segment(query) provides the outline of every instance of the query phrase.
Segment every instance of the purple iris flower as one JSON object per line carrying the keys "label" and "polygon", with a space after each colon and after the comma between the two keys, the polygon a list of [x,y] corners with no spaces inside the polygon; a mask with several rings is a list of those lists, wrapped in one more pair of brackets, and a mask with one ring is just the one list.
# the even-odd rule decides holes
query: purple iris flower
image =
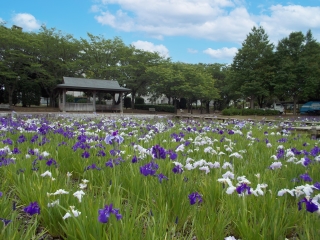
{"label": "purple iris flower", "polygon": [[167,177],[161,173],[157,175],[159,181],[161,184],[163,180],[168,180],[168,177]]}
{"label": "purple iris flower", "polygon": [[168,153],[170,157],[171,160],[175,160],[177,157],[178,156],[177,153],[173,152],[175,151],[169,150]]}
{"label": "purple iris flower", "polygon": [[314,183],[314,187],[316,187],[319,191],[320,189],[320,183],[319,182],[315,182],[317,183]]}
{"label": "purple iris flower", "polygon": [[164,159],[166,158],[166,153],[165,149],[159,146],[160,145],[155,145],[154,147],[153,145],[151,152],[152,150],[152,154],[154,158],[159,159],[161,158]]}
{"label": "purple iris flower", "polygon": [[140,173],[144,175],[145,176],[151,175],[155,175],[156,172],[159,167],[158,164],[154,163],[155,162],[151,162],[145,165],[140,167]]}
{"label": "purple iris flower", "polygon": [[229,135],[233,135],[234,133],[234,131],[233,130],[229,130],[228,133]]}
{"label": "purple iris flower", "polygon": [[173,173],[177,174],[181,174],[183,172],[183,168],[179,165],[176,165],[172,170]]}
{"label": "purple iris flower", "polygon": [[52,164],[55,165],[58,163],[52,158],[50,158],[46,163],[47,166],[51,166]]}
{"label": "purple iris flower", "polygon": [[105,166],[108,167],[113,168],[114,164],[113,165],[113,160],[111,159],[105,163]]}
{"label": "purple iris flower", "polygon": [[278,151],[276,157],[277,155],[277,159],[283,158],[285,154],[285,150],[283,149],[278,149]]}
{"label": "purple iris flower", "polygon": [[84,151],[81,156],[83,157],[81,158],[89,158],[90,157],[90,153],[86,151]]}
{"label": "purple iris flower", "polygon": [[24,212],[28,213],[29,215],[40,214],[40,208],[37,202],[31,202],[28,206],[24,208]]}
{"label": "purple iris flower", "polygon": [[20,135],[17,140],[18,143],[22,143],[26,141],[27,140],[25,136],[24,135]]}
{"label": "purple iris flower", "polygon": [[119,154],[120,152],[120,150],[117,150],[113,149],[109,151],[112,156],[115,156]]}
{"label": "purple iris flower", "polygon": [[250,194],[251,194],[250,188],[251,190],[250,186],[246,185],[248,184],[242,183],[238,186],[237,186],[236,190],[238,193],[239,194],[245,193]]}
{"label": "purple iris flower", "polygon": [[130,161],[133,163],[137,163],[138,162],[138,158],[135,156],[137,155],[133,156],[132,160]]}
{"label": "purple iris flower", "polygon": [[189,141],[187,141],[183,144],[186,146],[190,145],[191,142]]}
{"label": "purple iris flower", "polygon": [[303,163],[304,166],[307,166],[312,162],[311,159],[310,159],[307,157],[305,157]]}
{"label": "purple iris flower", "polygon": [[11,221],[12,220],[3,219],[5,218],[0,218],[0,222],[1,220],[4,224],[4,226],[7,226]]}
{"label": "purple iris flower", "polygon": [[316,146],[310,150],[310,154],[314,157],[317,157],[315,156],[319,155],[320,151],[320,148],[317,146]]}
{"label": "purple iris flower", "polygon": [[18,148],[15,148],[12,150],[12,154],[17,154],[21,153],[21,152]]}
{"label": "purple iris flower", "polygon": [[301,210],[302,208],[302,203],[305,203],[306,207],[306,210],[312,213],[319,210],[318,204],[317,206],[316,204],[312,202],[312,198],[309,199],[309,200],[306,198],[304,198],[300,200],[298,204],[298,209]]}
{"label": "purple iris flower", "polygon": [[312,178],[310,177],[308,173],[304,173],[306,174],[302,174],[301,173],[300,178],[307,182],[312,182]]}
{"label": "purple iris flower", "polygon": [[118,136],[118,131],[113,132],[111,135],[106,136],[105,140],[103,140],[107,143],[105,144],[113,144],[114,142],[118,142],[116,143],[121,144],[124,140],[124,138],[119,135]]}
{"label": "purple iris flower", "polygon": [[102,169],[100,168],[94,163],[93,164],[86,167],[85,170],[93,169],[100,170]]}
{"label": "purple iris flower", "polygon": [[2,191],[1,193],[0,191],[0,197],[4,196],[3,195]]}
{"label": "purple iris flower", "polygon": [[194,193],[191,193],[188,197],[191,205],[193,205],[198,202],[199,203],[201,203],[203,200],[201,195],[197,192],[192,192]]}
{"label": "purple iris flower", "polygon": [[283,143],[284,143],[288,141],[288,139],[286,138],[282,138],[280,139],[276,142]]}
{"label": "purple iris flower", "polygon": [[104,150],[100,150],[97,154],[97,156],[101,156],[102,157],[106,156],[106,152],[105,154]]}
{"label": "purple iris flower", "polygon": [[12,145],[13,143],[13,141],[11,139],[7,138],[7,139],[2,141],[4,145],[5,144]]}
{"label": "purple iris flower", "polygon": [[291,151],[296,155],[300,155],[301,154],[301,150],[300,152],[299,150],[295,148],[291,148]]}
{"label": "purple iris flower", "polygon": [[122,216],[119,212],[119,209],[113,209],[113,204],[108,205],[110,206],[106,205],[103,209],[99,209],[98,212],[99,216],[98,217],[98,221],[102,223],[107,223],[109,219],[111,214],[114,214],[116,216],[117,220],[119,220],[123,217]]}

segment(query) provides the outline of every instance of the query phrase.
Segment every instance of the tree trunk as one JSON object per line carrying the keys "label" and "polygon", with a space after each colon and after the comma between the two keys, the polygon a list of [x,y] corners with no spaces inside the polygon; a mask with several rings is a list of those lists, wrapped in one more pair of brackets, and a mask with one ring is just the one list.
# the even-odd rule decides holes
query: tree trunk
{"label": "tree trunk", "polygon": [[296,110],[297,98],[295,95],[293,98],[293,113],[294,117],[296,114]]}
{"label": "tree trunk", "polygon": [[255,97],[251,96],[250,103],[250,109],[254,109],[254,98]]}
{"label": "tree trunk", "polygon": [[134,105],[136,92],[134,91],[132,91],[131,94],[132,98],[131,96],[131,108],[134,109],[135,108]]}
{"label": "tree trunk", "polygon": [[209,114],[210,114],[210,101],[206,101],[206,113]]}
{"label": "tree trunk", "polygon": [[10,88],[8,91],[8,96],[9,106],[12,106],[13,104],[13,96],[14,88]]}

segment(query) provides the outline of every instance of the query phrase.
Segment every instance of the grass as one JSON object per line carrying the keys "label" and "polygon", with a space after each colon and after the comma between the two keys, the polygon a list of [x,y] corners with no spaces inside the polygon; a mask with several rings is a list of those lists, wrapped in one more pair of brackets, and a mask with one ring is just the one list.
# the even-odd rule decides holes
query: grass
{"label": "grass", "polygon": [[[315,184],[319,181],[318,173],[320,169],[317,148],[319,141],[306,135],[299,135],[290,131],[290,123],[279,128],[280,121],[269,124],[262,121],[250,122],[245,120],[221,122],[171,119],[163,118],[149,119],[126,117],[115,118],[99,116],[95,118],[36,118],[20,116],[16,118],[2,117],[0,149],[1,161],[0,173],[2,198],[0,197],[0,218],[12,221],[7,224],[0,220],[0,239],[49,239],[53,237],[66,239],[224,239],[232,236],[236,239],[316,239],[319,234],[320,225],[318,211],[311,213],[305,206],[299,211],[298,202],[305,197],[315,199],[313,203],[317,206],[318,189],[314,186],[311,194],[295,192],[295,197],[288,194],[277,196],[281,189],[296,189]],[[114,212],[109,213],[107,223],[100,223],[98,213],[111,204],[123,216],[118,221]],[[37,202],[41,209],[40,214],[29,215],[24,209],[32,202]],[[153,172],[145,173],[143,169],[151,161],[159,167]],[[198,193],[203,200],[191,205],[189,194]],[[299,175],[309,173],[313,181],[305,182]],[[282,166],[273,170],[268,167],[275,161],[281,162]],[[114,136],[113,144],[108,144],[104,141],[106,136]],[[73,195],[79,190],[84,191],[81,200]],[[173,170],[178,164],[183,171],[174,174]],[[222,177],[228,170],[230,174],[228,180]],[[290,161],[289,153],[294,152],[295,159]],[[311,160],[306,164],[299,160],[307,158]],[[165,175],[168,179],[159,180],[160,174]],[[59,189],[65,190],[68,194],[59,194]],[[258,194],[258,184],[264,184]],[[50,172],[52,176],[43,176],[46,171]],[[285,152],[284,156],[280,156],[280,148]],[[285,127],[289,132],[278,132]],[[272,155],[278,155],[278,160],[273,160]],[[69,212],[71,217],[62,219]],[[133,163],[134,156],[138,160]]]}

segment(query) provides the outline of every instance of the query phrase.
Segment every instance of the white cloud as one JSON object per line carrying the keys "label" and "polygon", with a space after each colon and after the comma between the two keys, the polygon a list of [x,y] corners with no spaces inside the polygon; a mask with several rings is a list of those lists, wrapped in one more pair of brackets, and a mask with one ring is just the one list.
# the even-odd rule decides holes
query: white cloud
{"label": "white cloud", "polygon": [[32,15],[28,13],[17,13],[19,14],[15,14],[12,19],[13,23],[14,24],[18,26],[23,28],[23,30],[29,31],[38,30],[41,26],[41,25],[37,19]]}
{"label": "white cloud", "polygon": [[209,55],[213,58],[215,59],[226,60],[232,60],[233,58],[236,54],[238,50],[238,49],[234,47],[230,48],[223,47],[225,48],[215,49],[209,48],[203,51],[204,53]]}
{"label": "white cloud", "polygon": [[241,7],[237,1],[225,0],[176,0],[178,1],[166,0],[161,1],[155,0],[104,0],[100,1],[107,7],[113,5],[119,5],[118,10],[112,12],[110,7],[106,12],[101,8],[100,12],[94,18],[101,24],[110,26],[118,30],[129,32],[143,32],[151,36],[156,36],[160,38],[163,36],[191,36],[199,38],[204,38],[214,40],[227,40],[238,41],[242,40],[255,23],[250,18],[248,13],[245,8]]}
{"label": "white cloud", "polygon": [[158,45],[154,45],[153,43],[146,41],[139,41],[141,40],[134,42],[133,41],[132,45],[139,49],[140,49],[151,52],[157,52],[161,55],[160,56],[167,58],[170,57],[169,54],[169,50],[163,45],[162,44]]}
{"label": "white cloud", "polygon": [[194,54],[198,53],[198,50],[192,49],[193,48],[189,48],[186,50],[190,53]]}
{"label": "white cloud", "polygon": [[211,41],[232,42],[241,43],[254,26],[263,26],[272,41],[276,42],[282,38],[287,36],[293,31],[305,31],[309,29],[316,31],[314,35],[320,37],[320,7],[312,7],[296,5],[277,5],[267,6],[267,3],[257,7],[263,8],[259,16],[249,12],[246,6],[247,3],[243,0],[141,0],[100,0],[99,11],[97,5],[94,7],[97,12],[95,18],[100,24],[110,26],[115,29],[128,32],[138,32],[161,39],[165,36],[185,36],[213,40]]}
{"label": "white cloud", "polygon": [[269,8],[269,14],[265,15],[257,16],[257,21],[259,21],[261,26],[263,26],[273,42],[276,42],[281,39],[288,36],[291,32],[296,31],[301,31],[305,32],[310,29],[314,32],[320,37],[320,7],[306,7],[298,5],[291,5],[287,6],[279,5],[274,5]]}
{"label": "white cloud", "polygon": [[95,13],[100,11],[100,7],[97,5],[92,5],[90,9],[90,11]]}

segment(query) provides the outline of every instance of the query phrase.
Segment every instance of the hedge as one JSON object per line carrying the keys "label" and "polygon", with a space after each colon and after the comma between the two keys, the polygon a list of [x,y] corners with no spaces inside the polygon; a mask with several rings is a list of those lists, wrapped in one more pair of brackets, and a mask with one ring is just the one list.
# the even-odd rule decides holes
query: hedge
{"label": "hedge", "polygon": [[245,109],[227,108],[229,109],[225,109],[221,112],[223,116],[224,115],[230,116],[233,115],[260,115],[264,116],[273,115],[278,115],[280,114],[279,111],[273,110],[254,109]]}
{"label": "hedge", "polygon": [[155,108],[156,111],[161,112],[167,112],[174,113],[175,109],[174,106],[170,105],[160,105],[144,104],[135,104],[135,109],[148,110],[150,109],[148,108]]}

